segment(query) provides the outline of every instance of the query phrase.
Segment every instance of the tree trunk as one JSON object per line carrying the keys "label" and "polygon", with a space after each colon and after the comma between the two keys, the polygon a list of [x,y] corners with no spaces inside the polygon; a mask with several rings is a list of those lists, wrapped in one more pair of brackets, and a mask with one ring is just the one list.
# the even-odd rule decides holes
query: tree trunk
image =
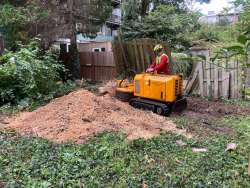
{"label": "tree trunk", "polygon": [[81,75],[80,74],[80,65],[79,54],[76,41],[76,35],[74,36],[72,36],[71,40],[71,44],[69,49],[70,57],[71,66],[70,67],[73,80],[74,79],[80,79]]}
{"label": "tree trunk", "polygon": [[150,1],[149,3],[149,0],[142,0],[141,5],[141,16],[144,17],[146,16],[149,5]]}
{"label": "tree trunk", "polygon": [[69,12],[70,12],[69,17],[71,30],[70,33],[71,44],[69,49],[70,57],[70,63],[71,61],[70,69],[72,76],[73,79],[80,79],[80,66],[79,55],[77,45],[77,36],[76,25],[74,17],[74,1],[70,0],[68,0]]}

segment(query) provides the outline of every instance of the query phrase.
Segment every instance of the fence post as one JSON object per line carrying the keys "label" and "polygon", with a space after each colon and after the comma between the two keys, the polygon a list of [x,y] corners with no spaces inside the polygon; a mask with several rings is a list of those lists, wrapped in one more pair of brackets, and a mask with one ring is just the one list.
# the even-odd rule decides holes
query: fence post
{"label": "fence post", "polygon": [[211,96],[212,93],[211,90],[211,67],[210,63],[206,63],[206,70],[207,80],[206,78],[207,82],[207,97],[211,98],[212,94]]}
{"label": "fence post", "polygon": [[218,72],[218,68],[215,64],[214,67],[214,98],[217,99],[219,98],[219,91],[218,93],[219,89],[219,82],[218,75],[219,77]]}
{"label": "fence post", "polygon": [[204,67],[203,62],[201,62],[198,64],[199,68],[199,78],[200,92],[201,97],[204,97],[204,74],[203,70],[204,72]]}
{"label": "fence post", "polygon": [[136,62],[133,48],[133,44],[130,43],[132,42],[127,42],[127,46],[126,44],[127,48],[128,56],[129,64],[129,68],[133,70],[136,70]]}
{"label": "fence post", "polygon": [[144,52],[143,54],[143,43],[139,42],[141,43],[137,43],[139,49],[140,59],[140,63],[141,67],[142,71],[141,69],[142,73],[145,69]]}
{"label": "fence post", "polygon": [[230,85],[229,81],[230,83],[230,73],[225,71],[226,70],[222,69],[222,93],[223,97],[227,99],[229,98]]}
{"label": "fence post", "polygon": [[140,72],[141,72],[140,62],[138,61],[140,61],[139,58],[137,47],[137,43],[138,42],[134,41],[134,45],[135,57],[136,60],[137,70],[135,71]]}

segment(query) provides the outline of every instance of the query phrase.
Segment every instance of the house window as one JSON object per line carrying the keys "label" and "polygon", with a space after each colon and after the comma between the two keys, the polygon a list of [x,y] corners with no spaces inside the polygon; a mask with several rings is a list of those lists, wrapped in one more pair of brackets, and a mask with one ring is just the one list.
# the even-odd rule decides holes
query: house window
{"label": "house window", "polygon": [[105,52],[105,48],[92,48],[92,52]]}
{"label": "house window", "polygon": [[60,50],[62,54],[67,52],[67,44],[60,44]]}

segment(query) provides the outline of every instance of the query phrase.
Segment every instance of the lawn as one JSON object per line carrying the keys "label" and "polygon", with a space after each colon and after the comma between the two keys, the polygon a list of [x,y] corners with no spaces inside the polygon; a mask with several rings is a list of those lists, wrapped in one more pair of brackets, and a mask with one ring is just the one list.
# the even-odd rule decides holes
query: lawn
{"label": "lawn", "polygon": [[[191,120],[187,117],[171,118],[181,127],[192,130],[194,138],[188,140],[184,137],[169,133],[149,140],[145,140],[141,139],[128,142],[123,134],[104,133],[92,139],[88,143],[81,145],[77,145],[72,143],[64,144],[54,144],[44,139],[27,137],[21,136],[14,132],[10,131],[0,131],[0,187],[144,187],[236,187],[250,187],[250,178],[247,171],[250,149],[250,117],[245,116],[243,117],[228,117],[215,121],[211,126],[215,128],[222,125],[226,125],[233,130],[232,134],[224,134],[214,131],[209,131],[201,127],[199,122]],[[237,148],[233,151],[225,151],[227,144],[232,142],[237,143]],[[192,148],[206,148],[208,152],[198,153],[193,153]],[[176,144],[179,139],[183,142],[183,146]]]}

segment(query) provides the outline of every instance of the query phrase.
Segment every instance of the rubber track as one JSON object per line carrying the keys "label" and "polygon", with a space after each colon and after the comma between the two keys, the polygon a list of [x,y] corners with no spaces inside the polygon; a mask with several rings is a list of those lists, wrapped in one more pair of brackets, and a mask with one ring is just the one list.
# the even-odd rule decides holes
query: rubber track
{"label": "rubber track", "polygon": [[169,105],[162,103],[149,100],[145,99],[137,98],[135,98],[131,99],[129,103],[130,103],[130,105],[136,108],[152,111],[152,112],[156,113],[156,108],[158,107],[162,107],[160,108],[165,109],[166,113],[163,115],[170,115],[168,114],[172,111],[170,111],[170,105]]}

